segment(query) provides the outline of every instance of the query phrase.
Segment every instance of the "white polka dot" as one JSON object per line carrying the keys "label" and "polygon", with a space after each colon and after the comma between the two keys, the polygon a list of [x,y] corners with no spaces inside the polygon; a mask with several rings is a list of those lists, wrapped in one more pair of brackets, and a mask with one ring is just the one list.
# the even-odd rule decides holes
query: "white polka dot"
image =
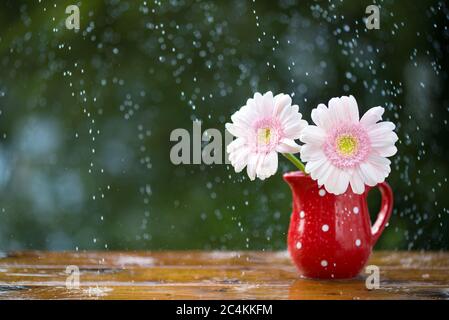
{"label": "white polka dot", "polygon": [[324,189],[320,189],[319,191],[319,195],[323,197],[324,195],[325,197],[326,191]]}
{"label": "white polka dot", "polygon": [[300,250],[302,247],[302,243],[298,241],[296,244],[296,249]]}
{"label": "white polka dot", "polygon": [[327,267],[328,266],[328,262],[326,260],[322,260],[321,262],[321,266],[323,267]]}
{"label": "white polka dot", "polygon": [[305,216],[305,212],[304,211],[300,211],[299,216],[301,217],[299,218],[304,218]]}
{"label": "white polka dot", "polygon": [[360,239],[356,239],[355,244],[358,248],[361,244],[361,240]]}
{"label": "white polka dot", "polygon": [[358,214],[359,212],[359,208],[358,207],[354,207],[353,210],[354,214]]}
{"label": "white polka dot", "polygon": [[323,224],[325,225],[322,225],[322,230],[323,232],[327,232],[329,230],[329,226],[327,224]]}

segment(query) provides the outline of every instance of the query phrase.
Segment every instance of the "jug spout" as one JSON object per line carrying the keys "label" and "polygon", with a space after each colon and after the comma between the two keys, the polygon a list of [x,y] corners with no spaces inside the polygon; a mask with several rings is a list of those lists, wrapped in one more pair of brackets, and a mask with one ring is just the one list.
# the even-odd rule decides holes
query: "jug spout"
{"label": "jug spout", "polygon": [[284,173],[283,178],[287,183],[290,187],[294,198],[300,194],[302,190],[303,190],[308,187],[312,187],[315,186],[316,182],[312,180],[310,176],[301,171],[294,171],[292,172]]}
{"label": "jug spout", "polygon": [[283,175],[283,179],[286,181],[290,188],[292,193],[292,198],[293,202],[292,203],[293,211],[298,211],[298,203],[300,200],[302,192],[308,185],[313,185],[314,181],[310,177],[310,176],[301,171],[294,171],[292,172],[288,172]]}
{"label": "jug spout", "polygon": [[304,172],[300,171],[294,171],[286,173],[283,175],[283,179],[291,186],[292,186],[296,183],[303,178],[307,177],[307,176]]}

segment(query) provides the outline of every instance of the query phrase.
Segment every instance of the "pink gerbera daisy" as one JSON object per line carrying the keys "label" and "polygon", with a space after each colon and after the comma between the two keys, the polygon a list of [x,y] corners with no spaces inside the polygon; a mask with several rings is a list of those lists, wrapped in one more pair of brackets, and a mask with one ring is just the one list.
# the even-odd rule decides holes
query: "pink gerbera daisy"
{"label": "pink gerbera daisy", "polygon": [[301,148],[301,160],[307,163],[305,169],[319,185],[323,185],[327,191],[338,195],[344,193],[350,184],[353,192],[359,194],[363,193],[366,185],[373,186],[385,180],[390,172],[390,160],[386,158],[392,156],[398,151],[394,143],[399,139],[394,131],[395,125],[391,122],[379,122],[385,109],[381,107],[375,107],[369,110],[359,120],[359,112],[357,102],[353,96],[344,96],[340,98],[332,98],[329,102],[327,107],[323,104],[312,110],[311,118],[316,125],[310,125],[303,130],[300,139],[304,144]]}
{"label": "pink gerbera daisy", "polygon": [[233,142],[228,145],[227,150],[229,154],[229,159],[234,167],[236,172],[242,171],[246,165],[249,178],[253,180],[257,177],[263,180],[271,176],[277,171],[278,165],[278,153],[290,154],[299,152],[300,147],[294,140],[299,139],[302,129],[306,127],[307,123],[298,111],[299,107],[296,105],[291,105],[292,100],[289,95],[283,94],[279,94],[275,96],[270,91],[262,95],[256,92],[253,99],[248,99],[246,105],[242,107],[231,117],[232,123],[226,123],[226,129],[237,138]]}

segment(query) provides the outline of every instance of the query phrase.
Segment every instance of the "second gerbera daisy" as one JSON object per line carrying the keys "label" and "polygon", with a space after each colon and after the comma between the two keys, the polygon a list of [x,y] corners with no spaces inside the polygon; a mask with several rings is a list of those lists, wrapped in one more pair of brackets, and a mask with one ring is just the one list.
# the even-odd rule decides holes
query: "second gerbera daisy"
{"label": "second gerbera daisy", "polygon": [[302,120],[302,116],[297,105],[291,105],[292,101],[289,95],[283,94],[279,94],[275,96],[269,91],[263,95],[259,93],[254,93],[254,98],[248,99],[246,105],[242,107],[231,117],[232,123],[226,123],[226,129],[237,138],[233,142],[228,145],[227,150],[229,154],[229,159],[234,167],[236,172],[240,172],[246,165],[249,178],[253,180],[257,177],[262,180],[271,176],[277,171],[278,165],[278,153],[283,153],[286,157],[291,158],[291,154],[299,152],[300,147],[295,141],[300,135],[302,130],[307,124],[306,120]]}
{"label": "second gerbera daisy", "polygon": [[379,122],[385,110],[381,107],[375,107],[369,110],[359,120],[359,112],[357,102],[353,96],[344,96],[340,98],[332,98],[329,102],[327,107],[322,103],[312,111],[311,117],[315,125],[310,125],[303,130],[300,139],[304,144],[301,149],[301,160],[306,162],[306,172],[329,192],[339,195],[345,192],[350,184],[353,192],[359,194],[363,193],[366,185],[373,186],[383,181],[390,172],[390,161],[386,158],[394,155],[397,151],[394,143],[399,139],[394,131],[395,125],[391,122]]}

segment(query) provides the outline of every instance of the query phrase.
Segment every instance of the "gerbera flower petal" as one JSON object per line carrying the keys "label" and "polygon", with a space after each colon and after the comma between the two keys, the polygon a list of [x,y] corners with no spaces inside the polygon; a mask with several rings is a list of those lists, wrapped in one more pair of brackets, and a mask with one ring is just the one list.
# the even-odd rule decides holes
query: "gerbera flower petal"
{"label": "gerbera flower petal", "polygon": [[273,113],[275,105],[274,104],[274,100],[273,95],[271,91],[269,91],[263,95],[262,113],[266,114],[268,115]]}
{"label": "gerbera flower petal", "polygon": [[227,151],[229,154],[229,159],[234,168],[237,173],[242,171],[245,166],[247,165],[248,157],[250,150],[246,145],[246,140],[242,138],[238,138],[233,141],[227,146]]}
{"label": "gerbera flower petal", "polygon": [[246,142],[247,141],[243,138],[238,138],[234,140],[226,147],[228,153],[233,153],[233,151],[234,151],[244,146],[245,146]]}
{"label": "gerbera flower petal", "polygon": [[256,153],[250,153],[248,157],[247,168],[247,173],[250,179],[251,180],[255,180],[256,176],[257,163],[258,161],[259,155]]}
{"label": "gerbera flower petal", "polygon": [[329,108],[328,108],[330,116],[331,119],[334,126],[337,125],[343,121],[347,120],[347,116],[344,109],[343,105],[341,102],[340,98],[331,98],[328,104]]}
{"label": "gerbera flower petal", "polygon": [[319,104],[317,108],[313,109],[311,113],[311,117],[314,123],[319,127],[326,131],[328,129],[332,126],[332,120],[329,116],[328,109],[324,104]]}
{"label": "gerbera flower petal", "polygon": [[384,137],[387,133],[391,132],[395,129],[395,125],[391,122],[387,121],[383,122],[382,122],[374,124],[370,126],[369,135],[371,138],[380,137],[380,138]]}
{"label": "gerbera flower petal", "polygon": [[275,150],[280,153],[298,153],[300,150],[300,146],[292,139],[287,138],[283,138],[278,145]]}
{"label": "gerbera flower petal", "polygon": [[337,185],[337,194],[343,194],[348,188],[350,177],[350,176],[347,171],[341,170],[340,173],[339,179]]}
{"label": "gerbera flower petal", "polygon": [[373,125],[382,119],[382,116],[384,112],[384,108],[377,106],[379,107],[376,107],[372,108],[365,113],[360,120],[360,124],[368,128],[369,126]]}
{"label": "gerbera flower petal", "polygon": [[275,105],[274,109],[273,116],[277,116],[287,107],[291,105],[292,101],[291,97],[289,95],[283,94],[282,93],[277,95],[274,98],[274,105]]}
{"label": "gerbera flower petal", "polygon": [[[327,161],[324,157],[322,158],[318,158],[318,159],[307,162],[305,169],[307,173],[312,173],[315,175],[318,169],[324,165]],[[318,175],[316,175],[316,180],[318,177]]]}
{"label": "gerbera flower petal", "polygon": [[319,146],[320,145],[310,144],[306,144],[302,146],[301,147],[301,161],[306,162],[315,160],[325,158],[324,152],[322,150]]}
{"label": "gerbera flower petal", "polygon": [[231,120],[235,125],[243,127],[247,127],[251,124],[252,120],[251,116],[251,112],[244,112],[247,110],[244,110],[249,107],[244,106],[245,109],[244,109],[240,111],[238,111],[231,116]]}
{"label": "gerbera flower petal", "polygon": [[301,119],[301,116],[295,116],[293,115],[290,119],[283,124],[284,128],[284,134],[291,139],[299,139],[300,136],[303,128],[307,126],[307,121]]}
{"label": "gerbera flower petal", "polygon": [[359,117],[359,112],[357,103],[355,99],[351,94],[348,98],[345,96],[341,97],[341,101],[345,116],[352,122],[355,123],[359,122],[360,118]]}
{"label": "gerbera flower petal", "polygon": [[375,154],[371,154],[368,159],[368,161],[377,171],[378,175],[378,179],[382,180],[377,182],[379,182],[383,181],[389,174],[391,170],[390,167],[391,161],[388,159],[384,157]]}
{"label": "gerbera flower petal", "polygon": [[256,172],[257,172],[257,177],[262,180],[263,180],[269,177],[274,174],[277,170],[278,166],[278,157],[277,153],[274,151],[266,155],[260,155],[259,160]]}
{"label": "gerbera flower petal", "polygon": [[349,181],[349,174],[343,170],[342,170],[338,168],[332,168],[331,172],[326,181],[322,181],[325,186],[326,190],[334,194],[338,195],[344,193],[348,187]]}
{"label": "gerbera flower petal", "polygon": [[244,128],[240,126],[235,125],[230,123],[226,123],[225,127],[233,136],[240,137],[245,137],[247,134],[247,130]]}
{"label": "gerbera flower petal", "polygon": [[382,147],[386,146],[390,146],[395,143],[398,139],[398,138],[397,134],[391,131],[387,131],[382,134],[374,135],[370,133],[369,136],[371,142],[371,146],[374,148]]}
{"label": "gerbera flower petal", "polygon": [[242,149],[238,156],[231,162],[233,166],[236,173],[238,173],[242,171],[247,165],[248,161],[249,150],[246,148],[244,149]]}
{"label": "gerbera flower petal", "polygon": [[333,168],[330,162],[324,157],[325,158],[315,160],[311,163],[315,163],[315,167],[309,167],[309,171],[308,171],[307,167],[308,163],[307,162],[306,168],[306,172],[307,172],[311,171],[310,172],[312,179],[317,180],[319,185],[323,185],[322,181],[327,179],[327,177],[330,173],[332,168]]}
{"label": "gerbera flower petal", "polygon": [[325,131],[319,127],[317,126],[309,125],[303,130],[301,135],[300,136],[300,140],[305,143],[317,144],[319,145],[323,144],[327,136]]}
{"label": "gerbera flower petal", "polygon": [[381,172],[374,166],[370,163],[369,162],[365,162],[360,164],[360,171],[359,171],[364,180],[365,184],[369,185],[370,186],[374,186],[378,183],[383,181],[383,178]]}
{"label": "gerbera flower petal", "polygon": [[[253,100],[254,98],[255,104],[255,105],[257,108],[262,106],[263,102],[263,95],[261,93],[257,92],[254,95]],[[259,111],[258,109],[257,111]]]}
{"label": "gerbera flower petal", "polygon": [[[313,179],[317,180],[319,186],[326,185],[327,180],[328,182],[329,177],[332,173],[335,167],[332,165],[330,161],[326,161],[323,167],[325,167],[321,174],[320,175],[316,172],[322,171],[320,169],[316,169],[315,172],[315,174],[310,173],[312,178]],[[326,191],[330,192],[329,190]],[[326,186],[325,187],[327,190]],[[315,175],[315,179],[314,177]]]}
{"label": "gerbera flower petal", "polygon": [[353,170],[352,174],[351,172],[350,183],[351,187],[354,193],[359,194],[363,193],[365,189],[365,186],[364,181],[360,175],[359,170]]}
{"label": "gerbera flower petal", "polygon": [[385,157],[389,157],[393,156],[397,153],[397,149],[394,145],[392,146],[388,146],[379,148],[375,148],[376,151],[379,156]]}

